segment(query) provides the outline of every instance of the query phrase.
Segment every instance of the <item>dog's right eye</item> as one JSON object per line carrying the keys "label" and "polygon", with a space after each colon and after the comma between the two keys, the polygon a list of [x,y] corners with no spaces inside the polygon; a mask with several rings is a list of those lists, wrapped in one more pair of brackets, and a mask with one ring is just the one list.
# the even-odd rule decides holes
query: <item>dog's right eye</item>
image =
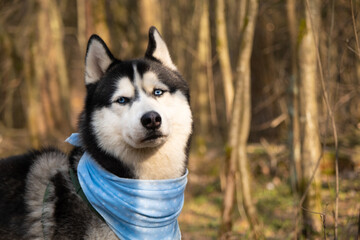
{"label": "dog's right eye", "polygon": [[118,98],[118,100],[116,102],[123,105],[128,103],[129,101],[130,103],[130,99],[126,97],[122,97]]}

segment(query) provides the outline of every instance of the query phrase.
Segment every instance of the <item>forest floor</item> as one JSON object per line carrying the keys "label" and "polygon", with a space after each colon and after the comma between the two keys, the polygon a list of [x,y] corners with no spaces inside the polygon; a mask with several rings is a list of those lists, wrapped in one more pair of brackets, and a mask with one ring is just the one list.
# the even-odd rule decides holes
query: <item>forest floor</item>
{"label": "forest floor", "polygon": [[[296,213],[297,205],[288,180],[288,170],[284,161],[286,156],[280,156],[276,165],[276,170],[272,171],[270,167],[270,159],[260,145],[249,146],[249,158],[250,166],[253,176],[251,189],[253,190],[253,199],[256,205],[266,239],[295,239]],[[220,177],[220,167],[223,160],[223,153],[212,150],[202,157],[191,154],[189,164],[189,175],[184,208],[179,219],[181,229],[184,240],[217,239],[218,230],[220,223],[222,200]],[[350,167],[345,165],[340,168],[340,181],[338,239],[357,239],[360,209],[360,165],[356,166],[352,165]],[[322,178],[322,205],[325,218],[326,239],[330,239],[334,239],[334,221],[335,197],[335,179],[332,168],[325,164],[321,164]],[[240,202],[235,208],[233,215],[234,223],[230,239],[251,239],[250,229]],[[325,239],[322,234],[321,236],[312,236],[311,239]]]}
{"label": "forest floor", "polygon": [[[269,148],[265,149],[262,144],[251,144],[248,149],[250,168],[252,175],[251,187],[254,200],[266,239],[294,239],[297,204],[290,188],[287,158],[288,154],[285,146],[272,146],[273,151],[269,155]],[[208,240],[217,239],[218,230],[220,223],[222,200],[220,171],[224,157],[224,152],[216,148],[209,148],[202,156],[194,153],[190,154],[188,183],[185,195],[185,204],[179,219],[180,226],[184,240]],[[342,151],[350,154],[340,154],[340,183],[339,206],[339,239],[357,239],[360,209],[360,147]],[[333,155],[329,149],[324,155],[320,169],[322,173],[322,199],[323,211],[326,215],[325,225],[326,231],[326,239],[333,239],[334,229],[335,182],[332,157]],[[29,148],[28,137],[21,131],[15,131],[7,135],[0,135],[0,157],[23,153]],[[240,203],[235,206],[233,213],[234,224],[230,239],[251,239],[250,229]],[[65,136],[58,136],[46,143],[57,146],[67,151],[71,148],[57,139],[65,139]],[[315,236],[311,239],[325,239],[319,236]]]}

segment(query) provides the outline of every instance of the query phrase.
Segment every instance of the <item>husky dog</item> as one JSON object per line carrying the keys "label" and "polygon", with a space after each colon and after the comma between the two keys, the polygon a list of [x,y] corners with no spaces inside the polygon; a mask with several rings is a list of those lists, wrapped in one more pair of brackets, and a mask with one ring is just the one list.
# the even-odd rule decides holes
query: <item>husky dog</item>
{"label": "husky dog", "polygon": [[104,42],[99,36],[93,34],[88,43],[85,62],[85,82],[87,93],[84,109],[79,118],[79,137],[82,145],[73,149],[69,156],[56,149],[49,148],[19,156],[14,156],[0,160],[0,239],[119,239],[114,233],[79,194],[72,178],[77,177],[77,169],[81,156],[86,152],[106,171],[121,178],[157,180],[179,178],[185,174],[188,159],[189,143],[192,130],[192,117],[189,104],[189,87],[177,70],[171,59],[167,46],[155,26],[149,29],[149,43],[144,58],[127,61],[120,61],[113,56]]}

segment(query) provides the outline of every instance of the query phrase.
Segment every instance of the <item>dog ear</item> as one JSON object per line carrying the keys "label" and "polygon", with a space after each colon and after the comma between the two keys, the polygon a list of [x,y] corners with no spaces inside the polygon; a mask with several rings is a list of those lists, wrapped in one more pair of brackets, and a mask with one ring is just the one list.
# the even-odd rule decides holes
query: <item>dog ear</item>
{"label": "dog ear", "polygon": [[105,43],[100,37],[96,35],[92,35],[89,40],[87,47],[86,55],[85,60],[85,83],[86,85],[90,84],[95,83],[101,78],[106,71],[110,65],[115,59],[109,50]]}
{"label": "dog ear", "polygon": [[149,40],[147,49],[145,54],[145,58],[155,60],[160,62],[164,65],[173,70],[177,70],[176,66],[173,63],[170,56],[166,43],[165,43],[157,29],[153,26],[149,29]]}

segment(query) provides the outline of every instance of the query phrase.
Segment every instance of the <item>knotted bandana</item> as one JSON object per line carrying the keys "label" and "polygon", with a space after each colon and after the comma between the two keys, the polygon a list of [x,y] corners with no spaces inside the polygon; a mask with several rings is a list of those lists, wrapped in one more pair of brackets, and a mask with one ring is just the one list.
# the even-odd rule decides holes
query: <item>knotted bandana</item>
{"label": "knotted bandana", "polygon": [[[182,177],[174,179],[160,180],[144,180],[121,178],[105,170],[86,152],[85,152],[81,158],[77,169],[78,179],[85,195],[90,203],[104,219],[108,225],[116,234],[121,239],[157,239],[155,240],[166,239],[172,240],[181,239],[181,235],[177,219],[182,209],[184,201],[184,192],[187,181],[188,169]],[[82,146],[78,132],[70,136],[66,141],[75,146]]]}

